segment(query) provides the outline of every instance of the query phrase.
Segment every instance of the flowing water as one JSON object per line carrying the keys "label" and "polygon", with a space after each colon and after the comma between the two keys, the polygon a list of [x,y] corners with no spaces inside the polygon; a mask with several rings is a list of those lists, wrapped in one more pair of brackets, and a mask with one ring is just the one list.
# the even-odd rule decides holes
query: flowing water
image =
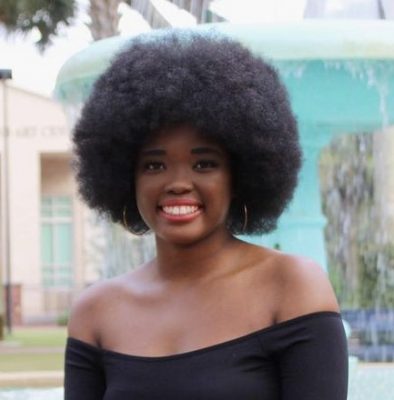
{"label": "flowing water", "polygon": [[63,400],[63,388],[52,388],[50,389],[8,389],[0,390],[0,400]]}

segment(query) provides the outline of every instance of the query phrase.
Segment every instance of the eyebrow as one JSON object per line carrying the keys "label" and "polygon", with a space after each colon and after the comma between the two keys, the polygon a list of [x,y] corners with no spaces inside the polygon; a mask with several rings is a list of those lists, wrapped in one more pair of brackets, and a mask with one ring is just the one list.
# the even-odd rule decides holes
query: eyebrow
{"label": "eyebrow", "polygon": [[191,154],[213,154],[222,155],[222,153],[220,150],[213,147],[196,147],[198,148],[194,148],[191,150]]}
{"label": "eyebrow", "polygon": [[166,154],[166,152],[165,150],[157,149],[149,149],[147,150],[143,150],[141,155],[144,156],[161,156]]}
{"label": "eyebrow", "polygon": [[[213,154],[222,155],[222,152],[218,149],[211,147],[197,147],[190,150],[191,154]],[[146,149],[148,150],[143,150],[141,155],[144,156],[161,156],[166,155],[166,151],[162,149]]]}

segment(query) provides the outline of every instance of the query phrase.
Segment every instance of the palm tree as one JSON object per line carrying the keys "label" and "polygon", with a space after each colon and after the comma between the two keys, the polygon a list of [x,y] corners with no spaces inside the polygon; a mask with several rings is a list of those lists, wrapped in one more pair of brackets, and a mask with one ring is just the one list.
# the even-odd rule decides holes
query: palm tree
{"label": "palm tree", "polygon": [[90,25],[88,25],[94,40],[98,40],[104,38],[118,35],[118,27],[120,16],[118,10],[119,4],[124,0],[90,0],[89,14],[91,19]]}
{"label": "palm tree", "polygon": [[[40,50],[44,50],[51,43],[51,39],[58,33],[59,26],[63,24],[67,25],[71,25],[76,14],[78,0],[0,0],[0,25],[4,25],[8,32],[20,32],[27,33],[31,31],[35,28],[39,31],[41,36],[37,44]],[[94,40],[98,40],[118,34],[118,25],[120,16],[118,10],[120,3],[124,2],[137,10],[155,27],[152,18],[158,21],[157,14],[158,12],[152,4],[150,0],[90,0],[89,11],[91,21],[88,25]],[[205,12],[211,0],[166,0],[190,12],[196,16],[198,22],[201,22],[202,16]]]}
{"label": "palm tree", "polygon": [[36,28],[39,32],[41,36],[37,43],[38,47],[43,51],[51,42],[52,37],[56,35],[61,24],[70,25],[76,12],[76,0],[0,0],[0,24],[4,25],[8,32],[22,32],[27,33]]}
{"label": "palm tree", "polygon": [[[51,39],[58,33],[58,29],[61,24],[69,25],[73,23],[73,18],[76,14],[78,0],[0,0],[0,25],[3,25],[9,33],[17,32],[28,33],[35,28],[37,28],[41,36],[37,44],[40,50],[45,50],[47,46],[51,44]],[[118,31],[119,15],[118,10],[119,4],[123,1],[130,4],[131,0],[90,0],[89,10],[88,11],[91,21],[88,25],[94,40],[98,40],[103,38],[117,35]]]}

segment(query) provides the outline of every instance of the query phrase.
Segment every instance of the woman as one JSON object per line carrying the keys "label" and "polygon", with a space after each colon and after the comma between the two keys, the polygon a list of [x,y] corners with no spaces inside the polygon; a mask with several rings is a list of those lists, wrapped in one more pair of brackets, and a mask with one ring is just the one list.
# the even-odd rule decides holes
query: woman
{"label": "woman", "polygon": [[119,55],[97,82],[75,129],[74,139],[80,191],[89,206],[105,213],[134,233],[152,232],[156,238],[157,257],[129,273],[88,287],[74,306],[70,320],[66,359],[65,400],[171,399],[346,400],[347,382],[346,342],[335,296],[324,272],[311,260],[243,242],[233,235],[264,233],[272,230],[293,194],[301,161],[296,123],[289,106],[286,92],[273,68],[233,40],[216,35],[169,31],[137,39]]}

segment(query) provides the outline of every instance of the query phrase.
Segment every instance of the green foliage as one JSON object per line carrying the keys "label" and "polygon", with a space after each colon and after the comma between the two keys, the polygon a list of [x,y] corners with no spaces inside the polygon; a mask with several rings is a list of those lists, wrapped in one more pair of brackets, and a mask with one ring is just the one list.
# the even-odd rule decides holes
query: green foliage
{"label": "green foliage", "polygon": [[0,23],[4,25],[9,32],[21,32],[26,33],[32,31],[35,27],[39,32],[41,37],[37,44],[40,50],[44,50],[51,42],[52,37],[58,33],[58,29],[61,24],[69,25],[74,17],[76,9],[76,0],[0,0]]}
{"label": "green foliage", "polygon": [[2,345],[4,349],[1,353],[0,360],[0,372],[55,370],[62,370],[64,365],[64,351],[67,334],[66,328],[52,327],[44,328],[28,327],[18,328],[14,329],[11,335],[7,335]]}
{"label": "green foliage", "polygon": [[16,343],[18,346],[18,348],[45,347],[63,347],[66,341],[67,333],[65,328],[56,328],[52,327],[48,328],[33,328],[28,327],[24,328],[17,328],[13,331],[11,335],[7,335],[6,338],[5,344],[10,343]]}
{"label": "green foliage", "polygon": [[334,290],[336,294],[340,294],[344,292],[344,281],[343,276],[340,265],[331,263],[329,270],[329,278]]}
{"label": "green foliage", "polygon": [[373,243],[365,243],[365,247],[360,248],[359,255],[359,269],[360,291],[360,307],[365,308],[374,308],[385,309],[394,307],[394,244],[390,243],[383,244]]}
{"label": "green foliage", "polygon": [[15,25],[18,18],[18,14],[19,8],[18,6],[19,2],[14,0],[0,0],[0,22],[6,26],[7,28],[11,28]]}
{"label": "green foliage", "polygon": [[325,232],[326,242],[329,264],[329,276],[342,308],[394,308],[394,241],[382,241],[379,212],[375,195],[373,149],[373,135],[367,134],[343,136],[332,143],[322,154],[320,166],[321,186],[323,205],[323,212],[327,216],[328,222]]}
{"label": "green foliage", "polygon": [[57,321],[57,325],[60,326],[67,326],[69,319],[69,312],[67,311],[58,316]]}
{"label": "green foliage", "polygon": [[11,372],[34,371],[61,371],[64,367],[64,357],[63,352],[40,353],[10,353],[2,354],[0,360],[0,372]]}

